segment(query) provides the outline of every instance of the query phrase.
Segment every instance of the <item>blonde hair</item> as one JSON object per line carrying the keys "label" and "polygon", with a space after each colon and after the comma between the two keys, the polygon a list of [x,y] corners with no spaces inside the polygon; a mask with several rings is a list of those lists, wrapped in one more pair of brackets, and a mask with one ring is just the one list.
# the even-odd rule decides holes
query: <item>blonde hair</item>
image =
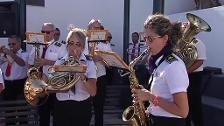
{"label": "blonde hair", "polygon": [[72,36],[76,36],[81,44],[83,49],[84,48],[85,48],[86,35],[86,31],[84,29],[78,28],[74,28],[70,29],[70,30],[68,34],[66,39],[66,43],[68,44]]}

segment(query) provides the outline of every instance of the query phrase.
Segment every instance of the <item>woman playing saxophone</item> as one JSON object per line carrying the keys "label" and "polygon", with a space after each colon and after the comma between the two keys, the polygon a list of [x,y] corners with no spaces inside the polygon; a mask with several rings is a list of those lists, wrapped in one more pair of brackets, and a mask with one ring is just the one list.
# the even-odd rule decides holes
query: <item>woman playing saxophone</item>
{"label": "woman playing saxophone", "polygon": [[149,123],[150,126],[185,126],[185,119],[187,116],[189,110],[188,105],[187,93],[187,89],[189,82],[187,73],[185,65],[183,61],[176,55],[172,51],[173,47],[177,41],[181,36],[181,28],[180,30],[181,23],[171,23],[170,20],[163,15],[154,15],[149,17],[148,17],[144,24],[144,38],[150,52],[151,56],[150,61],[150,65],[149,67],[153,69],[152,75],[149,81],[150,89],[146,89],[141,85],[141,89],[133,88],[132,91],[132,95],[135,103],[142,102],[149,102],[150,104],[146,111],[146,112],[150,114]]}

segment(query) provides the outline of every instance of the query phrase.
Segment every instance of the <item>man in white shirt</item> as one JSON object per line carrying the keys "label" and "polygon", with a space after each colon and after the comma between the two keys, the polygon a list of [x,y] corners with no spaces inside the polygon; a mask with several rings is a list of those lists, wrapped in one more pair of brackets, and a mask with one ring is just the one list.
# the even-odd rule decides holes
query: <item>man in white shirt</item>
{"label": "man in white shirt", "polygon": [[26,81],[27,75],[28,63],[27,65],[28,59],[28,53],[27,53],[21,49],[20,43],[21,41],[19,37],[15,35],[8,37],[8,47],[10,48],[3,47],[5,46],[1,47],[0,52],[2,55],[0,62],[1,62],[1,68],[3,73],[5,85],[5,89],[3,92],[3,99],[6,100],[15,100],[19,98],[24,98],[23,95],[23,89],[25,81]]}
{"label": "man in white shirt", "polygon": [[[97,67],[97,91],[96,95],[93,99],[94,110],[95,116],[95,126],[103,126],[103,111],[105,96],[105,87],[108,82],[108,80],[106,76],[106,70],[104,62],[103,62],[101,57],[97,55],[95,55],[94,54],[93,59]],[[89,30],[103,30],[102,27],[101,21],[99,20],[93,19],[89,22],[88,29]],[[100,42],[96,45],[96,50],[109,51],[111,51],[110,43]]]}
{"label": "man in white shirt", "polygon": [[206,59],[206,48],[204,44],[201,40],[197,39],[196,47],[198,56],[196,60],[194,62],[188,69],[189,79],[190,83],[189,84],[188,91],[189,107],[189,112],[186,126],[191,126],[191,121],[193,122],[194,126],[203,126],[202,106],[201,90],[202,76],[201,78],[202,74],[204,65],[203,65]]}
{"label": "man in white shirt", "polygon": [[[35,55],[35,48],[32,49],[29,56],[29,64],[32,65],[36,65],[40,67],[42,67],[43,76],[42,77],[44,80],[50,76],[49,71],[48,71],[50,67],[54,65],[55,61],[62,58],[66,53],[66,46],[64,42],[56,41],[54,39],[55,32],[55,28],[54,24],[50,23],[44,23],[41,31],[43,33],[45,33],[47,42],[47,45],[45,46],[40,46],[40,56],[38,59],[34,59]],[[38,109],[40,117],[39,119],[40,123],[40,126],[49,126],[50,122],[50,115],[53,111],[53,107],[55,96],[55,94],[50,94],[46,103],[39,107]]]}
{"label": "man in white shirt", "polygon": [[0,68],[0,94],[4,89],[4,83],[3,79],[2,70]]}

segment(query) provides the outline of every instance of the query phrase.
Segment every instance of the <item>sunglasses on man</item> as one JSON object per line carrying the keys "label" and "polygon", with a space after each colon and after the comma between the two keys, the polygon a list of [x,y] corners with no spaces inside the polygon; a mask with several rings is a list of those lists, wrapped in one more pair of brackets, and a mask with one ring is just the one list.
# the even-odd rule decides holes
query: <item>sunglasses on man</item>
{"label": "sunglasses on man", "polygon": [[42,29],[41,33],[44,33],[49,34],[53,31],[43,31]]}
{"label": "sunglasses on man", "polygon": [[16,43],[8,43],[8,46],[12,46],[16,45]]}

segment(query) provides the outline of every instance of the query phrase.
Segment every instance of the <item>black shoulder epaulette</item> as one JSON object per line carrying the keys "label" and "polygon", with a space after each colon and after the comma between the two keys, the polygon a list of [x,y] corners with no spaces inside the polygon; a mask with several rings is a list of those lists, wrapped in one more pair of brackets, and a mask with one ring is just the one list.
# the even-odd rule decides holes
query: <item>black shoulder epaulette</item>
{"label": "black shoulder epaulette", "polygon": [[90,61],[94,60],[91,58],[93,57],[89,55],[85,55],[86,59]]}
{"label": "black shoulder epaulette", "polygon": [[170,64],[174,61],[175,61],[179,60],[171,54],[170,54],[166,56],[165,60]]}
{"label": "black shoulder epaulette", "polygon": [[62,45],[61,43],[57,42],[54,44],[59,47]]}
{"label": "black shoulder epaulette", "polygon": [[61,42],[62,44],[66,44],[66,42],[62,40]]}

